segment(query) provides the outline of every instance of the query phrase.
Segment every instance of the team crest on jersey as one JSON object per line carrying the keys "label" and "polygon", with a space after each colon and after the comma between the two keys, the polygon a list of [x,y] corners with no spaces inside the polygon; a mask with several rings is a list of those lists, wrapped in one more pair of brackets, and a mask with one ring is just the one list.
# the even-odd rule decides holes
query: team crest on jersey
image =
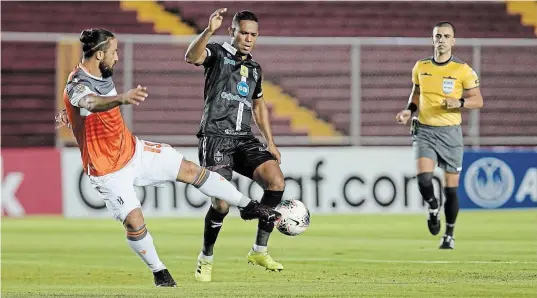
{"label": "team crest on jersey", "polygon": [[217,151],[214,155],[214,161],[217,163],[219,163],[223,161],[223,154],[219,151]]}
{"label": "team crest on jersey", "polygon": [[245,65],[241,65],[240,74],[240,75],[244,77],[248,77],[248,69]]}
{"label": "team crest on jersey", "polygon": [[74,89],[74,94],[79,94],[84,93],[84,92],[86,89],[86,87],[82,84],[77,84]]}
{"label": "team crest on jersey", "polygon": [[451,79],[443,79],[443,82],[442,89],[445,94],[451,94],[454,90],[455,84],[455,80]]}

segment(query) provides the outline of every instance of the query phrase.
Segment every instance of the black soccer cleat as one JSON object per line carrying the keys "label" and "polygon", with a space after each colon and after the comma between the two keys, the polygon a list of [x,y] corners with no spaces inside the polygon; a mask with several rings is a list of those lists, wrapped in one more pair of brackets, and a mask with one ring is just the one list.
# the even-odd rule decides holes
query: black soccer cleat
{"label": "black soccer cleat", "polygon": [[176,287],[178,283],[176,283],[167,269],[164,269],[157,272],[154,272],[154,278],[155,286],[158,287]]}
{"label": "black soccer cleat", "polygon": [[439,216],[440,210],[440,208],[432,209],[429,206],[428,211],[428,215],[427,222],[428,228],[430,232],[432,235],[436,235],[440,232],[441,228],[441,224]]}
{"label": "black soccer cleat", "polygon": [[455,247],[455,241],[454,237],[446,234],[444,235],[443,235],[439,249],[454,249]]}
{"label": "black soccer cleat", "polygon": [[241,218],[244,220],[249,220],[258,219],[269,222],[273,222],[279,220],[281,216],[281,214],[272,208],[265,205],[261,204],[256,201],[251,201],[247,206],[239,209]]}

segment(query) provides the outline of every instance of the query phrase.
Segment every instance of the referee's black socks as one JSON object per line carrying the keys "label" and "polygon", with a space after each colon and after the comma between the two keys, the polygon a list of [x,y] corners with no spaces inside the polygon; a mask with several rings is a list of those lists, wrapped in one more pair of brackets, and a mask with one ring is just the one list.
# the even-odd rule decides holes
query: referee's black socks
{"label": "referee's black socks", "polygon": [[458,187],[445,187],[444,192],[446,199],[444,206],[444,210],[446,219],[446,234],[453,237],[453,233],[457,216],[459,211],[459,202],[457,192]]}

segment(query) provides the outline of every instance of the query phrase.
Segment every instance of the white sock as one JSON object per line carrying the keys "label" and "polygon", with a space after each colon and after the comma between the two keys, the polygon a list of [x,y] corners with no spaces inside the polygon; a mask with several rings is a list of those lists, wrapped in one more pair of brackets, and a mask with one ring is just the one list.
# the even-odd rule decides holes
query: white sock
{"label": "white sock", "polygon": [[199,254],[198,259],[202,260],[206,260],[212,262],[213,260],[214,255],[208,256],[204,255],[203,252],[199,252],[201,253]]}
{"label": "white sock", "polygon": [[[153,243],[153,239],[152,237],[145,227],[145,224],[137,231],[127,231],[127,239],[128,243],[131,248],[148,266],[154,273],[161,270],[166,269],[165,265],[161,262],[159,258],[155,247]],[[139,234],[139,236],[134,236],[135,233]]]}
{"label": "white sock", "polygon": [[[246,207],[251,200],[236,189],[234,185],[232,184],[219,174],[205,169],[201,170],[206,172],[200,174],[208,177],[201,179],[206,181],[199,183],[202,184],[197,187],[201,192],[210,197],[214,197],[223,200],[232,205],[240,207]],[[193,184],[196,186],[196,183]]]}
{"label": "white sock", "polygon": [[256,252],[263,252],[267,251],[267,246],[262,246],[255,244],[253,246],[253,250]]}

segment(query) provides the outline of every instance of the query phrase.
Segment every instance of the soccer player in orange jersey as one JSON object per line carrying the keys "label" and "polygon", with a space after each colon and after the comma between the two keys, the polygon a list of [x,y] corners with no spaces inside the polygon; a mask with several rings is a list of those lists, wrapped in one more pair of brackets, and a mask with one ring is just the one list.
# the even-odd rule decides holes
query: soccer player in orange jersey
{"label": "soccer player in orange jersey", "polygon": [[237,190],[233,185],[220,175],[210,171],[184,159],[180,153],[168,145],[144,141],[139,139],[132,134],[124,123],[119,106],[129,104],[139,105],[148,97],[147,88],[139,86],[122,94],[117,94],[112,78],[114,66],[118,61],[118,43],[113,33],[103,29],[89,29],[82,32],[80,37],[84,59],[69,76],[64,92],[64,101],[66,108],[55,120],[69,125],[73,132],[81,152],[84,170],[87,174],[93,187],[98,191],[115,218],[123,223],[126,230],[127,242],[132,249],[147,265],[153,271],[155,286],[175,287],[176,283],[157,254],[151,235],[146,228],[140,202],[135,193],[134,186],[154,185],[169,181],[178,181],[191,184],[210,197],[218,197],[239,208],[242,218],[248,220],[256,218],[269,221],[276,221],[281,215],[272,209],[249,199]]}

